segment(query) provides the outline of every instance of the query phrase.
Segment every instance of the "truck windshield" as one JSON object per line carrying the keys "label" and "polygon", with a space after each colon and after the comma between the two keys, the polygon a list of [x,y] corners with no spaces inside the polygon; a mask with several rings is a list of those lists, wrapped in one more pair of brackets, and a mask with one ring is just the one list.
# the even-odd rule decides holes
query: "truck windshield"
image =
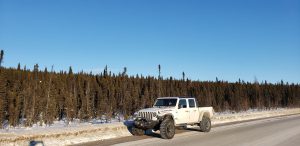
{"label": "truck windshield", "polygon": [[159,106],[157,107],[162,106],[176,106],[177,100],[178,99],[157,99],[154,105],[155,106]]}

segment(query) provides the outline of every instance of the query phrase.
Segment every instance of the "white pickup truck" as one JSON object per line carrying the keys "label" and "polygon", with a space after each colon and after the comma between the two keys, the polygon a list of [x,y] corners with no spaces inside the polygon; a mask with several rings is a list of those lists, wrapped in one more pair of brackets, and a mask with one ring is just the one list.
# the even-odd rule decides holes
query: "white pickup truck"
{"label": "white pickup truck", "polygon": [[153,108],[149,108],[140,110],[134,114],[134,125],[132,129],[132,135],[144,135],[145,130],[152,129],[155,131],[160,130],[161,137],[164,139],[172,139],[175,134],[175,127],[181,127],[189,125],[197,125],[200,127],[200,131],[205,132],[209,132],[211,128],[211,120],[210,120],[213,115],[213,107],[198,107],[198,103],[195,98],[177,97],[161,97],[156,100]]}

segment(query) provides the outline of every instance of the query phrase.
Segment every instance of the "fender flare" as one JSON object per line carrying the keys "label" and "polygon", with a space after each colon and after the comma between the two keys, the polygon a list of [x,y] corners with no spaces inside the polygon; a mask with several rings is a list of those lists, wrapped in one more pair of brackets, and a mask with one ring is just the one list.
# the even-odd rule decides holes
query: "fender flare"
{"label": "fender flare", "polygon": [[198,121],[200,123],[202,120],[203,116],[205,116],[211,118],[212,116],[212,114],[208,111],[204,111],[200,113]]}
{"label": "fender flare", "polygon": [[173,120],[174,122],[174,116],[171,114],[167,114],[163,116],[162,120],[167,119],[165,118],[169,118]]}

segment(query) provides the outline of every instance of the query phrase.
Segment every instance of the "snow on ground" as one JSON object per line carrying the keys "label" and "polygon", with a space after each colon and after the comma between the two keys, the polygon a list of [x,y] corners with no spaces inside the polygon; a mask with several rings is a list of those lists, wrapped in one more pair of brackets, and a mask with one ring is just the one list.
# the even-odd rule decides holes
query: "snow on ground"
{"label": "snow on ground", "polygon": [[289,115],[294,114],[299,114],[300,112],[300,108],[278,108],[274,109],[266,109],[264,110],[252,109],[245,111],[238,112],[228,111],[217,113],[216,112],[214,116],[212,119],[212,125],[214,125],[226,123],[242,121],[249,120],[264,118],[272,117],[277,116]]}
{"label": "snow on ground", "polygon": [[[127,126],[132,124],[132,121],[119,122],[116,120],[111,123],[105,123],[104,125],[102,121],[95,120],[90,122],[81,123],[77,121],[71,123],[67,125],[62,121],[57,121],[51,126],[39,126],[35,125],[31,128],[18,127],[12,128],[0,129],[0,145],[28,145],[35,142],[43,142],[44,145],[56,145],[54,146],[63,145],[70,145],[78,143],[82,143],[91,141],[95,141],[114,138],[128,136],[132,135],[128,130]],[[219,113],[215,113],[215,115],[212,120],[212,124],[214,125],[233,122],[240,121],[263,118],[286,115],[296,114],[300,114],[300,108],[294,108],[290,109],[282,108],[277,109],[265,110],[260,110],[254,109],[246,111],[235,113],[237,112],[228,111]]]}
{"label": "snow on ground", "polygon": [[39,126],[35,125],[31,128],[19,127],[3,129],[0,130],[0,145],[29,145],[30,142],[43,142],[44,145],[56,145],[54,146],[63,145],[68,145],[90,141],[94,141],[104,139],[108,139],[117,137],[128,136],[132,135],[128,131],[126,126],[121,122],[113,121],[110,123],[106,123],[94,121],[82,123],[76,122],[72,122],[66,125],[64,121],[56,121],[53,125],[49,126]]}

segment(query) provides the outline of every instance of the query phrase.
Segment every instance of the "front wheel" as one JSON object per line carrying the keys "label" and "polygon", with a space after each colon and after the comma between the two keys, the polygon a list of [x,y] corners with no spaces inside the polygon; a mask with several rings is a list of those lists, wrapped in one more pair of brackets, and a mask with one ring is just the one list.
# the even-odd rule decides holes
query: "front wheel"
{"label": "front wheel", "polygon": [[171,119],[167,118],[163,120],[160,126],[160,133],[162,138],[165,139],[172,139],[174,137],[175,133],[175,128],[174,121]]}
{"label": "front wheel", "polygon": [[205,116],[201,119],[203,120],[200,122],[200,131],[203,132],[209,132],[211,129],[211,122],[210,118],[209,118]]}
{"label": "front wheel", "polygon": [[146,132],[142,129],[138,129],[140,128],[133,127],[132,130],[132,134],[135,136],[140,136],[144,135],[144,132]]}

